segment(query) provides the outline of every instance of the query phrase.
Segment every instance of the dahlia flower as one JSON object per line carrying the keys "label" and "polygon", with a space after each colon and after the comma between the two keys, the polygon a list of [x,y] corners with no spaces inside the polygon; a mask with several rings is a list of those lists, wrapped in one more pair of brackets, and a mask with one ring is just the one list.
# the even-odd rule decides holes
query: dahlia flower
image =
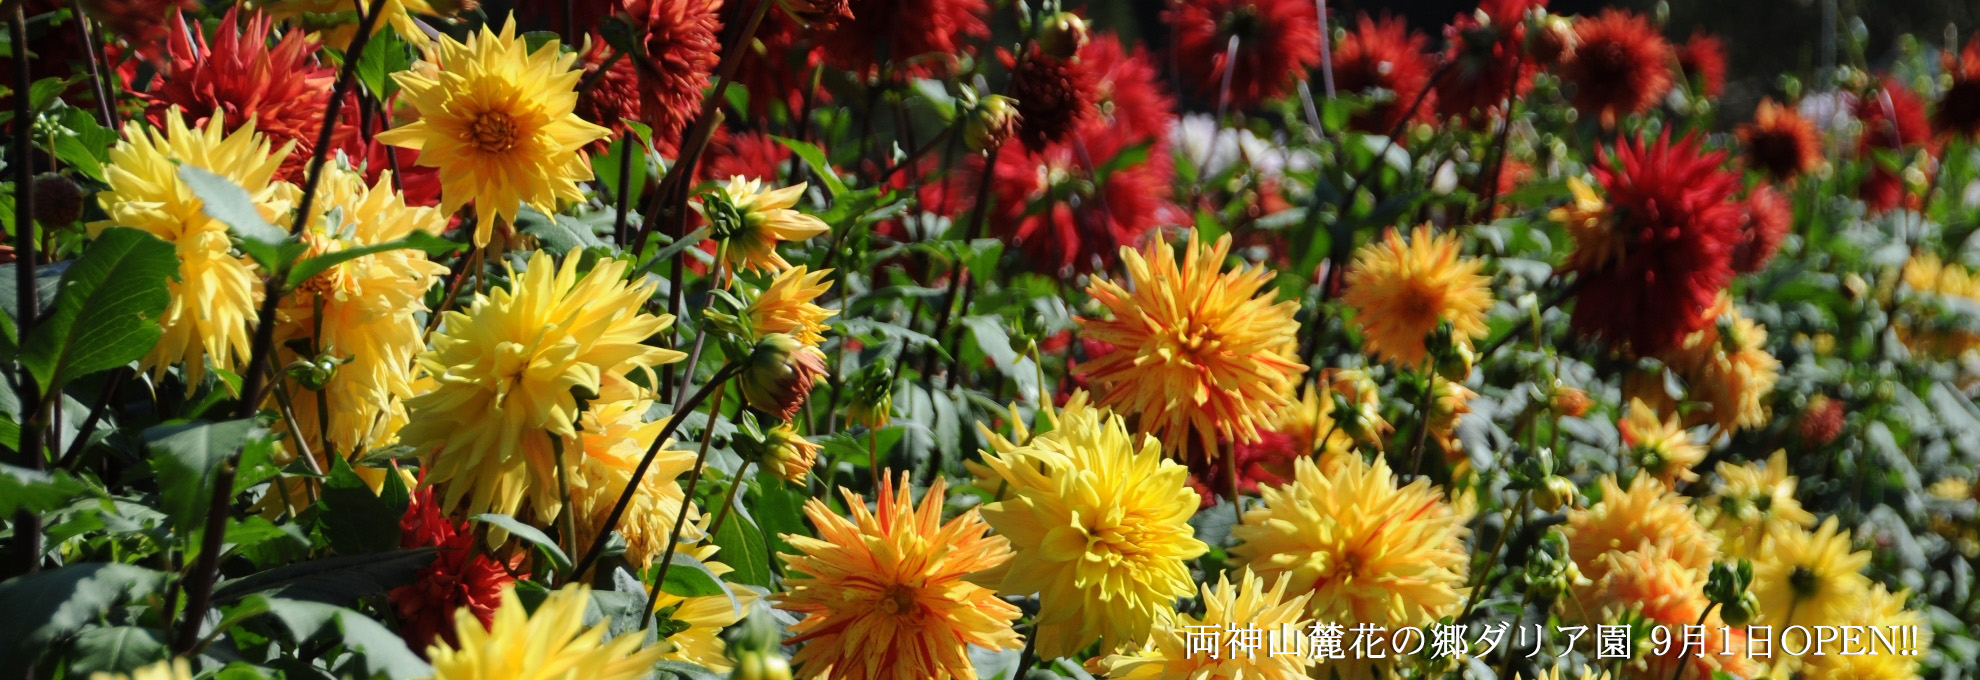
{"label": "dahlia flower", "polygon": [[1475,13],[1458,15],[1443,33],[1449,46],[1445,59],[1451,63],[1446,74],[1434,81],[1436,110],[1441,118],[1462,117],[1475,124],[1501,109],[1501,104],[1524,96],[1540,66],[1537,60],[1525,57],[1526,20],[1529,13],[1544,11],[1546,0],[1482,0]]}
{"label": "dahlia flower", "polygon": [[1702,652],[1685,653],[1683,645],[1668,645],[1664,653],[1639,654],[1625,663],[1626,676],[1643,680],[1712,680],[1718,672],[1741,678],[1757,677],[1762,668],[1746,655],[1745,629],[1727,626],[1703,592],[1706,571],[1687,566],[1667,553],[1610,551],[1599,556],[1597,566],[1601,574],[1582,602],[1593,622],[1616,622],[1632,616],[1637,626],[1660,626],[1675,638],[1681,635],[1684,627],[1703,624],[1707,633]]}
{"label": "dahlia flower", "polygon": [[[1045,273],[1085,273],[1107,268],[1121,249],[1138,244],[1151,229],[1169,221],[1174,208],[1166,199],[1172,168],[1165,153],[1128,165],[1113,163],[1120,155],[1129,152],[1135,145],[1117,136],[1081,133],[1038,154],[1023,152],[1015,142],[997,157],[992,188],[996,198],[992,225]],[[1111,170],[1104,176],[1095,176],[1103,167]]]}
{"label": "dahlia flower", "polygon": [[1130,50],[1112,33],[1094,35],[1078,54],[1077,69],[1082,72],[1081,79],[1090,82],[1093,93],[1094,114],[1082,127],[1088,137],[1111,136],[1121,138],[1123,146],[1147,142],[1151,144],[1150,158],[1165,157],[1170,126],[1175,117],[1176,104],[1152,58],[1138,46]]}
{"label": "dahlia flower", "polygon": [[1006,91],[1015,102],[1017,117],[1017,135],[1026,150],[1037,153],[1062,140],[1093,114],[1095,94],[1091,74],[1077,65],[1078,55],[1062,60],[1034,47],[1021,58],[1005,53],[998,55],[1012,75]]}
{"label": "dahlia flower", "polygon": [[1596,116],[1604,129],[1614,128],[1621,118],[1646,111],[1658,103],[1671,87],[1670,61],[1673,57],[1672,48],[1645,18],[1622,10],[1610,9],[1593,18],[1583,18],[1575,23],[1576,45],[1573,57],[1563,65],[1561,77],[1574,88],[1573,103],[1583,114]]}
{"label": "dahlia flower", "polygon": [[248,122],[229,135],[224,120],[215,117],[202,127],[187,127],[181,114],[171,109],[158,130],[137,121],[126,122],[122,138],[109,150],[105,173],[106,188],[95,197],[109,219],[86,225],[92,238],[111,226],[134,227],[174,245],[180,260],[176,277],[166,283],[171,299],[159,321],[165,333],[139,364],[157,379],[174,363],[183,363],[188,391],[201,383],[208,367],[239,373],[250,355],[249,330],[255,321],[263,284],[252,260],[233,252],[227,225],[208,216],[200,199],[178,177],[181,164],[203,169],[245,189],[264,221],[282,222],[299,193],[294,186],[273,179],[292,147],[286,145],[271,152],[269,142]]}
{"label": "dahlia flower", "polygon": [[984,468],[1004,492],[1000,500],[983,507],[983,516],[1016,550],[1011,563],[975,579],[1005,594],[1039,594],[1040,606],[1034,634],[1040,659],[1068,657],[1098,640],[1103,653],[1143,641],[1156,625],[1170,621],[1175,600],[1195,590],[1185,563],[1208,550],[1187,522],[1198,506],[1198,496],[1185,487],[1186,469],[1163,458],[1160,442],[1144,437],[1135,445],[1121,417],[1104,408],[1059,413],[1057,429],[1009,452],[984,456]]}
{"label": "dahlia flower", "polygon": [[[642,121],[641,80],[634,58],[624,55],[607,65],[606,61],[615,51],[601,36],[594,35],[590,37],[591,49],[583,53],[579,63],[587,78],[595,79],[588,88],[581,92],[573,111],[579,119],[609,129],[611,134],[588,145],[587,152],[602,152],[612,138],[626,139],[630,131],[626,121]],[[654,135],[654,144],[662,154],[673,155],[677,135]]]}
{"label": "dahlia flower", "polygon": [[1763,170],[1776,181],[1785,181],[1815,171],[1823,162],[1819,139],[1814,125],[1802,117],[1793,109],[1779,105],[1770,99],[1765,99],[1757,106],[1753,122],[1739,126],[1737,133],[1744,148],[1745,159],[1750,166]]}
{"label": "dahlia flower", "polygon": [[1625,417],[1616,424],[1623,444],[1628,449],[1632,458],[1647,473],[1667,486],[1675,486],[1678,481],[1690,482],[1699,478],[1692,468],[1703,460],[1706,452],[1704,446],[1695,442],[1680,418],[1674,414],[1668,419],[1639,399],[1631,399]]}
{"label": "dahlia flower", "polygon": [[1422,369],[1430,353],[1425,340],[1443,324],[1451,324],[1453,341],[1467,346],[1487,333],[1485,315],[1491,306],[1490,278],[1478,273],[1484,263],[1480,260],[1462,257],[1462,241],[1451,233],[1435,234],[1427,224],[1413,229],[1406,244],[1398,230],[1388,230],[1381,241],[1361,246],[1346,277],[1347,287],[1342,299],[1356,311],[1355,321],[1363,334],[1368,352],[1406,370]]}
{"label": "dahlia flower", "polygon": [[1695,95],[1705,99],[1717,99],[1724,90],[1727,66],[1722,40],[1698,29],[1684,45],[1675,46],[1675,58],[1685,78],[1696,86]]}
{"label": "dahlia flower", "polygon": [[[1740,209],[1734,198],[1739,184],[1737,176],[1723,169],[1724,153],[1701,151],[1698,140],[1689,136],[1673,144],[1664,136],[1652,145],[1639,140],[1620,142],[1613,156],[1605,152],[1596,172],[1611,211],[1595,228],[1574,232],[1577,255],[1569,261],[1580,282],[1570,325],[1578,332],[1624,346],[1638,355],[1657,355],[1711,321],[1705,314],[1732,277],[1731,256],[1739,239]],[[1603,253],[1597,257],[1584,256],[1584,252]]]}
{"label": "dahlia flower", "polygon": [[1612,474],[1599,480],[1601,501],[1588,508],[1570,511],[1565,529],[1570,556],[1588,579],[1599,583],[1608,573],[1609,567],[1598,560],[1604,553],[1627,552],[1667,554],[1684,568],[1704,574],[1720,556],[1720,541],[1699,522],[1683,497],[1677,495],[1661,482],[1644,475],[1637,476],[1627,489],[1621,487]]}
{"label": "dahlia flower", "polygon": [[[1892,628],[1908,628],[1916,632],[1912,636],[1893,641],[1892,647],[1884,647],[1882,640],[1871,640],[1868,654],[1825,653],[1804,655],[1800,660],[1806,663],[1800,670],[1801,676],[1813,680],[1915,680],[1920,677],[1920,664],[1931,652],[1932,627],[1920,612],[1904,608],[1907,592],[1891,593],[1881,584],[1873,584],[1847,608],[1840,625],[1859,625],[1888,630]],[[1805,645],[1805,641],[1789,640],[1796,646]]]}
{"label": "dahlia flower", "polygon": [[608,621],[587,627],[583,624],[591,599],[588,585],[569,585],[555,590],[531,611],[511,587],[504,587],[492,623],[485,626],[469,612],[455,613],[458,644],[440,643],[427,649],[436,680],[556,680],[575,677],[590,680],[636,680],[647,677],[653,665],[665,656],[666,645],[642,647],[642,636],[635,632],[608,639]]}
{"label": "dahlia flower", "polygon": [[552,436],[571,442],[578,437],[579,406],[574,389],[593,395],[638,394],[626,374],[681,360],[684,354],[642,344],[672,323],[672,316],[644,314],[641,309],[653,292],[653,284],[630,285],[625,279],[630,263],[603,259],[581,278],[576,270],[580,259],[574,250],[559,267],[545,252],[534,253],[525,271],[511,275],[512,287],[474,296],[466,312],[445,311],[443,329],[432,336],[433,349],[418,355],[419,365],[439,383],[435,389],[406,401],[413,419],[401,432],[401,441],[419,451],[430,483],[444,490],[444,509],[516,515],[526,499],[537,521],[550,522],[562,504],[556,485],[545,482],[559,478]]}
{"label": "dahlia flower", "polygon": [[815,300],[829,289],[832,284],[824,278],[831,273],[830,269],[811,272],[802,264],[778,273],[769,285],[751,299],[745,309],[750,329],[757,334],[786,333],[808,346],[816,347],[824,341],[823,333],[831,328],[824,321],[837,314],[839,310],[826,309],[815,304]]}
{"label": "dahlia flower", "polygon": [[[1205,611],[1203,616],[1183,615],[1175,623],[1157,629],[1146,646],[1134,652],[1103,657],[1098,664],[1107,670],[1106,678],[1122,680],[1196,680],[1206,678],[1243,678],[1249,680],[1304,680],[1315,660],[1305,649],[1311,625],[1305,612],[1311,593],[1286,593],[1287,579],[1279,579],[1268,588],[1266,580],[1247,570],[1234,585],[1228,573],[1220,574],[1214,589],[1207,583],[1200,588]],[[1213,655],[1189,651],[1184,640],[1192,626],[1215,626],[1224,631],[1255,628],[1282,641],[1283,648],[1302,652],[1290,654],[1256,653],[1244,656],[1228,653]]]}
{"label": "dahlia flower", "polygon": [[1759,602],[1755,623],[1772,625],[1779,629],[1794,625],[1806,626],[1835,625],[1849,617],[1872,582],[1860,572],[1870,563],[1870,552],[1852,550],[1850,532],[1838,528],[1836,518],[1830,517],[1812,532],[1798,525],[1787,523],[1773,524],[1754,558],[1752,591]]}
{"label": "dahlia flower", "polygon": [[1021,612],[990,589],[971,582],[970,577],[1009,561],[1013,553],[1004,537],[986,535],[989,528],[974,508],[945,523],[941,520],[946,484],[937,478],[917,508],[904,475],[899,481],[882,478],[873,511],[860,496],[841,488],[852,518],[839,517],[817,498],[807,501],[804,509],[819,537],[783,535],[797,554],[780,554],[789,574],[785,592],[775,597],[777,607],[802,616],[786,644],[803,644],[792,659],[806,678],[973,680],[977,677],[968,653],[971,645],[992,650],[1020,648],[1022,641],[1011,625]]}
{"label": "dahlia flower", "polygon": [[146,116],[153,126],[162,127],[168,110],[178,108],[195,128],[216,117],[225,121],[224,128],[230,133],[252,123],[273,145],[291,144],[293,151],[277,175],[285,181],[300,182],[312,152],[336,73],[315,61],[317,49],[300,30],[286,30],[272,48],[267,44],[271,26],[270,17],[256,13],[243,18],[238,7],[228,9],[211,42],[197,32],[170,31],[167,42],[165,75],[137,96],[146,102]]}
{"label": "dahlia flower", "polygon": [[778,244],[785,241],[802,241],[828,232],[831,228],[821,220],[793,208],[808,187],[804,182],[778,189],[764,190],[762,182],[733,176],[714,198],[724,204],[711,208],[707,199],[701,202],[702,209],[715,223],[714,239],[727,242],[727,250],[722,266],[730,272],[751,271],[780,272],[792,266],[776,252]]}
{"label": "dahlia flower", "polygon": [[1815,517],[1801,506],[1795,496],[1799,480],[1789,474],[1784,450],[1777,450],[1764,462],[1751,462],[1744,465],[1722,462],[1717,465],[1713,495],[1704,499],[1704,505],[1711,513],[1708,528],[1721,539],[1728,557],[1754,558],[1764,538],[1778,527],[1814,528]]}
{"label": "dahlia flower", "polygon": [[1292,92],[1296,82],[1320,63],[1321,28],[1315,4],[1302,0],[1177,0],[1162,16],[1175,35],[1176,62],[1183,78],[1205,99],[1245,110]]}
{"label": "dahlia flower", "polygon": [[721,0],[622,0],[625,13],[632,18],[642,47],[651,61],[650,68],[628,56],[641,70],[639,114],[642,120],[651,127],[656,146],[669,155],[676,150],[687,127],[699,113],[704,95],[720,56]]}
{"label": "dahlia flower", "polygon": [[1371,134],[1389,135],[1407,121],[1429,122],[1434,114],[1434,101],[1424,97],[1433,67],[1432,57],[1426,52],[1428,37],[1411,30],[1402,18],[1386,16],[1375,21],[1363,13],[1332,53],[1334,81],[1337,91],[1367,95],[1374,99],[1372,106],[1351,116],[1348,126],[1352,129]]}
{"label": "dahlia flower", "polygon": [[697,169],[701,180],[726,180],[737,177],[773,185],[777,183],[794,155],[791,149],[765,133],[754,131],[730,133],[726,128],[718,128]]}
{"label": "dahlia flower", "polygon": [[1797,433],[1803,442],[1814,447],[1825,447],[1833,443],[1840,435],[1845,422],[1844,404],[1839,400],[1822,395],[1816,395],[1808,400],[1807,405],[1796,425]]}
{"label": "dahlia flower", "polygon": [[432,488],[415,490],[400,522],[401,548],[436,548],[435,559],[416,573],[411,583],[391,590],[387,595],[400,624],[400,633],[414,650],[424,650],[437,642],[460,644],[454,624],[457,610],[472,616],[484,629],[493,623],[502,592],[515,581],[509,570],[474,545],[475,533],[466,522],[457,522],[445,516],[434,501]]}
{"label": "dahlia flower", "polygon": [[1231,243],[1228,234],[1211,245],[1199,245],[1193,233],[1180,263],[1168,244],[1155,244],[1145,255],[1123,247],[1121,254],[1132,290],[1098,277],[1086,290],[1112,313],[1113,319],[1076,319],[1086,335],[1119,349],[1074,368],[1104,390],[1099,405],[1137,416],[1140,430],[1156,435],[1170,452],[1185,451],[1193,438],[1212,456],[1219,438],[1237,442],[1257,441],[1259,425],[1269,424],[1290,401],[1292,383],[1305,369],[1303,364],[1286,356],[1295,342],[1294,302],[1273,303],[1268,295],[1255,297],[1271,282],[1271,273],[1259,267],[1223,272]]}
{"label": "dahlia flower", "polygon": [[[576,545],[588,547],[609,531],[617,531],[626,542],[625,560],[637,570],[644,570],[663,557],[686,496],[678,480],[693,467],[694,453],[675,449],[671,441],[660,448],[655,454],[617,527],[607,527],[604,522],[632,479],[632,474],[664,424],[659,421],[647,421],[645,415],[655,406],[651,400],[621,393],[605,395],[587,407],[580,419],[578,440],[566,452]],[[702,539],[700,507],[690,504],[679,536],[683,547],[693,545]],[[539,478],[535,485],[552,487],[556,478]]]}
{"label": "dahlia flower", "polygon": [[1753,273],[1763,270],[1773,257],[1793,225],[1793,209],[1786,196],[1772,186],[1761,184],[1751,189],[1743,203],[1744,217],[1741,229],[1741,237],[1734,251],[1733,268],[1738,273]]}
{"label": "dahlia flower", "polygon": [[556,214],[559,201],[579,201],[584,197],[576,183],[593,178],[583,147],[610,134],[607,129],[583,121],[573,113],[578,99],[574,89],[583,72],[571,68],[577,55],[563,55],[556,40],[530,51],[510,20],[498,34],[485,25],[463,43],[445,36],[414,69],[391,74],[402,88],[401,98],[417,111],[419,119],[376,135],[379,142],[420,151],[419,165],[439,168],[444,211],[452,215],[472,200],[476,210],[475,245],[487,246],[497,220],[512,224],[524,204],[543,214]]}

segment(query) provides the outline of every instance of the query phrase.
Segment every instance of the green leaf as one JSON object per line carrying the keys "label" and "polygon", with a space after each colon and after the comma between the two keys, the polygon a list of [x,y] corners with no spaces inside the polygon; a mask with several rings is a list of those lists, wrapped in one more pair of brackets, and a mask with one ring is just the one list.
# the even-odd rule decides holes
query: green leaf
{"label": "green leaf", "polygon": [[698,245],[706,239],[712,228],[704,225],[692,231],[687,235],[668,244],[656,252],[641,269],[642,274],[656,272],[676,254],[687,250]]}
{"label": "green leaf", "polygon": [[757,476],[757,483],[753,488],[755,495],[753,514],[758,521],[769,555],[797,553],[783,538],[784,534],[805,535],[809,533],[801,510],[804,503],[804,496],[798,491],[785,485],[783,481],[768,470],[761,470]]}
{"label": "green leaf", "polygon": [[773,139],[789,148],[811,167],[813,175],[818,177],[823,181],[833,197],[844,196],[847,192],[846,187],[837,175],[823,151],[815,145],[797,140],[773,135]]}
{"label": "green leaf", "polygon": [[407,47],[394,31],[381,31],[373,34],[366,45],[356,70],[356,74],[360,83],[379,100],[389,99],[398,89],[398,84],[391,74],[407,70],[412,66],[412,57]]}
{"label": "green leaf", "polygon": [[[644,145],[633,148],[635,140],[631,135],[623,135],[606,152],[593,159],[592,167],[599,184],[612,194],[615,205],[628,206],[628,210],[636,212],[642,192],[648,167]],[[622,162],[629,153],[633,155],[629,162],[624,196],[619,195],[622,178],[620,171]]]}
{"label": "green leaf", "polygon": [[162,631],[134,626],[103,626],[84,629],[75,640],[75,653],[68,669],[72,677],[86,677],[94,673],[129,673],[138,668],[169,658],[170,652]]}
{"label": "green leaf", "polygon": [[659,680],[723,680],[731,676],[717,673],[704,667],[686,662],[674,661],[663,661],[655,664],[652,669]]}
{"label": "green leaf", "polygon": [[144,431],[143,437],[151,454],[151,466],[160,486],[161,509],[171,520],[174,531],[190,543],[195,529],[208,512],[219,467],[240,447],[256,424],[250,418],[223,422],[155,426]]}
{"label": "green leaf", "polygon": [[[165,583],[167,574],[131,565],[116,563],[83,563],[0,582],[0,610],[8,613],[0,619],[0,659],[34,659],[50,644],[76,632],[105,614],[117,603],[150,595]],[[23,677],[24,664],[0,664],[0,679]]]}
{"label": "green leaf", "polygon": [[41,513],[64,505],[77,498],[87,495],[89,487],[61,470],[46,472],[0,463],[0,517],[12,517],[19,512]]}
{"label": "green leaf", "polygon": [[667,570],[660,589],[664,592],[681,598],[724,596],[728,598],[735,613],[739,615],[741,611],[740,603],[718,577],[713,574],[704,563],[688,555],[676,553],[670,559],[671,566]]}
{"label": "green leaf", "polygon": [[432,668],[409,648],[401,637],[380,623],[354,610],[315,602],[269,597],[269,614],[282,623],[297,643],[317,639],[343,646],[355,653],[343,656],[341,664],[332,670],[335,677],[371,677],[381,674],[392,680],[412,680],[433,676]]}
{"label": "green leaf", "polygon": [[443,255],[461,249],[462,245],[423,231],[414,231],[405,238],[388,242],[351,248],[306,259],[297,263],[287,276],[286,285],[290,287],[296,286],[323,272],[346,262],[370,255],[404,249],[420,250],[431,256]]}
{"label": "green leaf", "polygon": [[77,377],[125,365],[144,356],[163,333],[158,321],[170,300],[166,280],[177,275],[178,259],[172,245],[144,232],[124,227],[105,230],[62,275],[53,311],[35,327],[23,350],[22,360],[45,390],[54,390]]}
{"label": "green leaf", "polygon": [[[767,559],[767,549],[760,528],[741,505],[739,496],[736,506],[732,507],[713,539],[720,549],[724,562],[733,568],[730,577],[737,582],[769,588],[771,582]],[[737,479],[734,483],[745,483],[744,479]],[[670,569],[669,578],[676,569]]]}
{"label": "green leaf", "polygon": [[393,589],[413,582],[419,570],[431,563],[438,553],[432,547],[410,550],[332,557],[296,563],[259,572],[220,584],[213,593],[215,604],[226,604],[257,594],[290,599],[353,606],[365,598],[383,595]]}
{"label": "green leaf", "polygon": [[508,515],[493,513],[485,513],[470,517],[473,521],[485,523],[499,528],[533,545],[551,561],[559,572],[568,571],[574,565],[568,556],[555,541],[538,529]]}
{"label": "green leaf", "polygon": [[608,245],[586,224],[578,220],[552,215],[546,215],[523,207],[516,215],[515,225],[520,233],[531,235],[541,240],[544,250],[556,253],[565,253],[574,248],[602,248]]}
{"label": "green leaf", "polygon": [[[386,473],[386,482],[379,492],[374,492],[366,482],[356,474],[347,461],[339,456],[334,458],[319,501],[321,528],[335,550],[346,555],[392,551],[400,548],[401,534],[400,523],[410,502],[403,485],[395,473]],[[390,493],[396,487],[398,493]]]}
{"label": "green leaf", "polygon": [[31,114],[37,115],[52,106],[57,98],[71,86],[85,79],[87,75],[73,75],[66,78],[56,77],[48,77],[37,80],[30,85],[29,96]]}
{"label": "green leaf", "polygon": [[182,165],[179,169],[180,178],[201,202],[203,214],[229,226],[241,249],[268,271],[283,271],[306,251],[306,247],[285,231],[270,224],[262,217],[255,203],[246,190],[228,179],[194,166]]}

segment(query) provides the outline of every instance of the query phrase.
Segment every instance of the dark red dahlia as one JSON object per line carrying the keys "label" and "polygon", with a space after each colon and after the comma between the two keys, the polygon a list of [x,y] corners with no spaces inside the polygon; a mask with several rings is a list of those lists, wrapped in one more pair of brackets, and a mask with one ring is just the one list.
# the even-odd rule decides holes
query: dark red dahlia
{"label": "dark red dahlia", "polygon": [[1698,88],[1695,92],[1707,99],[1717,99],[1723,91],[1726,73],[1726,59],[1721,39],[1700,31],[1694,32],[1688,42],[1676,47],[1676,57],[1685,77]]}
{"label": "dark red dahlia", "polygon": [[1735,273],[1751,273],[1763,270],[1775,254],[1793,223],[1792,207],[1787,198],[1771,186],[1762,184],[1753,188],[1742,203],[1743,216],[1739,240],[1734,250],[1732,265]]}
{"label": "dark red dahlia", "polygon": [[1858,186],[1858,198],[1864,202],[1869,215],[1877,216],[1899,208],[1914,209],[1922,208],[1922,197],[1911,191],[1902,176],[1898,172],[1874,163],[1872,168]]}
{"label": "dark red dahlia", "polygon": [[1099,168],[1108,168],[1117,156],[1140,146],[1132,141],[1090,125],[1064,141],[1034,155],[1014,143],[999,152],[992,182],[996,200],[993,227],[1008,241],[1016,245],[1039,270],[1046,273],[1089,272],[1113,264],[1122,245],[1135,245],[1148,230],[1174,218],[1175,207],[1167,200],[1173,169],[1165,149],[1154,149],[1140,162],[1113,168],[1103,177],[1094,177]]}
{"label": "dark red dahlia", "polygon": [[[638,69],[633,58],[622,56],[612,61],[608,68],[604,63],[614,52],[601,37],[593,35],[591,48],[579,61],[591,85],[581,93],[574,112],[583,120],[612,129],[614,136],[597,141],[587,151],[593,153],[601,152],[612,140],[625,135],[628,131],[625,122],[641,120],[641,98]],[[596,73],[602,68],[606,69],[602,75]]]}
{"label": "dark red dahlia", "polygon": [[719,45],[721,0],[623,0],[625,13],[632,18],[650,62],[636,64],[642,74],[640,112],[642,121],[651,127],[655,145],[664,154],[676,153],[687,125],[698,115],[703,96],[720,55]]}
{"label": "dark red dahlia", "polygon": [[1640,139],[1619,141],[1614,154],[1602,152],[1595,173],[1613,211],[1613,235],[1624,242],[1620,259],[1577,270],[1579,290],[1570,324],[1580,334],[1599,338],[1641,356],[1659,355],[1711,320],[1704,312],[1732,278],[1732,251],[1740,239],[1741,211],[1737,201],[1738,177],[1724,168],[1725,153],[1702,151],[1698,139],[1688,136],[1673,145],[1667,135],[1648,145]]}
{"label": "dark red dahlia", "polygon": [[456,610],[465,607],[485,626],[490,625],[503,588],[515,580],[501,564],[481,552],[475,544],[477,539],[466,523],[457,523],[443,515],[430,487],[416,491],[400,523],[402,548],[438,548],[435,560],[418,572],[413,583],[393,590],[388,595],[401,624],[400,633],[413,649],[422,651],[438,639],[458,645],[454,623]]}
{"label": "dark red dahlia", "polygon": [[1980,34],[1969,39],[1965,47],[1956,53],[1950,50],[1941,54],[1942,66],[1953,81],[1938,103],[1938,107],[1931,120],[1934,130],[1942,134],[1955,134],[1980,138]]}
{"label": "dark red dahlia", "polygon": [[147,91],[137,95],[147,103],[146,115],[154,126],[162,125],[168,111],[175,108],[183,111],[189,125],[202,126],[217,115],[230,133],[251,121],[275,148],[293,141],[296,146],[280,170],[280,179],[299,181],[314,147],[336,73],[314,59],[318,47],[299,30],[288,30],[271,49],[269,42],[271,21],[257,12],[242,20],[237,8],[228,10],[210,42],[203,36],[188,37],[184,31],[169,32],[163,76]]}
{"label": "dark red dahlia", "polygon": [[[1281,486],[1293,481],[1295,461],[1302,457],[1299,444],[1286,434],[1275,432],[1261,432],[1259,441],[1252,443],[1238,443],[1233,447],[1238,493],[1255,496],[1261,486]],[[1214,506],[1219,499],[1227,497],[1232,486],[1223,460],[1201,455],[1189,455],[1186,460],[1190,476],[1186,483],[1201,496],[1199,509]]]}
{"label": "dark red dahlia", "polygon": [[883,65],[890,70],[893,77],[924,76],[937,77],[952,74],[959,62],[958,55],[967,53],[977,41],[990,35],[984,18],[988,11],[986,0],[851,0],[848,4],[852,16],[813,34],[826,64],[869,78],[878,76]]}
{"label": "dark red dahlia", "polygon": [[1018,116],[1017,135],[1028,151],[1038,152],[1059,141],[1092,115],[1095,95],[1093,84],[1086,71],[1079,68],[1075,61],[1053,57],[1034,47],[1022,60],[1006,52],[998,56],[1012,73],[1007,93],[1014,100]]}
{"label": "dark red dahlia", "polygon": [[1426,50],[1428,37],[1410,30],[1401,18],[1385,17],[1377,21],[1364,14],[1358,17],[1355,26],[1336,47],[1333,54],[1334,81],[1338,91],[1377,96],[1377,102],[1370,108],[1354,115],[1348,127],[1367,133],[1388,135],[1408,120],[1429,121],[1433,114],[1433,102],[1419,100],[1427,88],[1433,64]]}
{"label": "dark red dahlia", "polygon": [[763,133],[754,131],[733,133],[721,131],[711,143],[702,160],[699,170],[704,180],[726,182],[729,178],[738,176],[763,181],[767,184],[774,184],[794,154],[790,149]]}
{"label": "dark red dahlia", "polygon": [[1228,73],[1228,105],[1243,109],[1291,93],[1296,82],[1320,63],[1320,29],[1317,6],[1310,0],[1178,0],[1162,15],[1173,31],[1178,69],[1183,78],[1199,95],[1214,103],[1224,99],[1224,84]]}
{"label": "dark red dahlia", "polygon": [[1862,125],[1862,136],[1858,144],[1864,152],[1876,149],[1896,150],[1928,145],[1930,129],[1922,100],[1914,93],[1893,79],[1886,77],[1878,87],[1857,100],[1855,113]]}
{"label": "dark red dahlia", "polygon": [[1078,68],[1093,87],[1094,115],[1085,126],[1105,128],[1111,134],[1123,136],[1137,143],[1147,140],[1158,147],[1166,144],[1176,108],[1174,98],[1161,83],[1159,72],[1147,53],[1138,47],[1130,51],[1111,33],[1095,34],[1079,52]]}
{"label": "dark red dahlia", "polygon": [[1444,29],[1448,46],[1446,72],[1435,80],[1437,112],[1442,117],[1463,117],[1474,124],[1481,123],[1504,102],[1524,95],[1540,65],[1525,56],[1526,16],[1546,7],[1546,0],[1483,0],[1475,13],[1460,14]]}
{"label": "dark red dahlia", "polygon": [[1670,65],[1672,49],[1647,19],[1625,11],[1610,9],[1593,18],[1583,18],[1575,23],[1577,42],[1573,58],[1563,65],[1560,77],[1574,89],[1573,103],[1583,114],[1596,116],[1604,128],[1612,128],[1620,118],[1645,111],[1655,105],[1671,87]]}
{"label": "dark red dahlia", "polygon": [[1761,100],[1752,123],[1739,126],[1737,134],[1744,147],[1747,164],[1766,171],[1775,181],[1786,181],[1815,170],[1822,161],[1819,137],[1813,124],[1800,116],[1791,108],[1781,106],[1770,100]]}

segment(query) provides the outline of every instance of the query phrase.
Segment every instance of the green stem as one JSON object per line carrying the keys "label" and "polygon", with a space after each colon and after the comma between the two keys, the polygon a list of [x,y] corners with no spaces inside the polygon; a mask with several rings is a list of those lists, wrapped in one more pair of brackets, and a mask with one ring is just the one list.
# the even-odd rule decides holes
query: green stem
{"label": "green stem", "polygon": [[[684,489],[682,502],[671,528],[666,549],[660,557],[661,563],[655,575],[645,614],[642,618],[642,631],[654,622],[658,598],[674,555],[679,545],[682,529],[687,520],[688,510],[692,507],[695,491],[700,481],[712,440],[715,423],[728,381],[725,377],[714,383],[714,395],[707,413],[707,421],[693,467]],[[629,498],[636,488],[629,485],[625,496]],[[602,544],[604,536],[600,535],[594,544]]]}

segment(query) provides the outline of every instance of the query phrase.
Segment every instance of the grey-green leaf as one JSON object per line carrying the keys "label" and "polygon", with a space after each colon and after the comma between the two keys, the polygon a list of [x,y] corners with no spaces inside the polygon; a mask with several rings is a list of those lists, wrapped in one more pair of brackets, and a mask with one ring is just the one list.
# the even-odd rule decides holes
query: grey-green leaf
{"label": "grey-green leaf", "polygon": [[251,418],[231,421],[185,425],[158,426],[145,430],[144,438],[151,453],[151,466],[160,486],[161,510],[171,518],[174,531],[190,540],[192,530],[208,512],[219,466],[240,448],[255,424]]}
{"label": "grey-green leaf", "polygon": [[179,169],[179,177],[202,203],[202,212],[211,218],[228,225],[238,240],[241,249],[268,271],[282,271],[293,263],[306,249],[285,231],[270,224],[262,217],[252,198],[246,190],[228,179],[194,166],[182,165]]}
{"label": "grey-green leaf", "polygon": [[471,520],[489,524],[507,531],[511,534],[532,544],[546,555],[560,572],[569,570],[574,565],[567,554],[559,547],[555,541],[538,529],[522,522],[508,515],[493,513],[485,513],[470,517]]}

